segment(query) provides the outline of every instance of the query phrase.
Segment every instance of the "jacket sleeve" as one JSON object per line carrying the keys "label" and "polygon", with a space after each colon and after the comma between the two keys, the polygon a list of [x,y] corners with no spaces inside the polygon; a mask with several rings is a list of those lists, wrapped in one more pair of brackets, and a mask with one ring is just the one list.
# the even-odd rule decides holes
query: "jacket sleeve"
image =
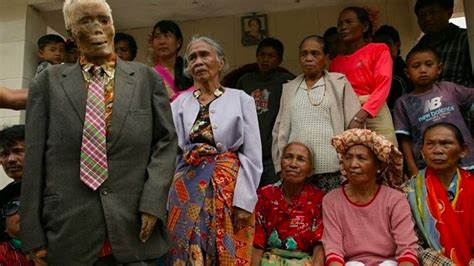
{"label": "jacket sleeve", "polygon": [[30,84],[26,111],[25,144],[26,149],[25,156],[25,166],[22,180],[21,203],[21,218],[20,222],[21,232],[22,248],[25,253],[41,247],[46,247],[47,243],[41,220],[42,220],[43,199],[42,196],[45,170],[44,167],[44,157],[48,128],[48,96],[49,85],[48,81],[49,75],[49,71],[45,70],[36,78]]}
{"label": "jacket sleeve", "polygon": [[148,213],[158,217],[166,225],[166,205],[169,189],[173,178],[177,153],[177,139],[169,102],[163,82],[150,68],[147,76],[150,80],[148,84],[153,87],[151,93],[153,120],[153,136],[151,154],[147,168],[147,174],[148,178],[144,185],[139,207],[139,211]]}
{"label": "jacket sleeve", "polygon": [[366,102],[363,104],[362,109],[368,112],[371,117],[376,117],[380,109],[385,102],[389,94],[391,86],[392,76],[393,62],[388,48],[385,44],[381,44],[374,48],[374,52],[372,55],[372,60],[374,60],[372,68],[373,75],[371,85],[373,89],[372,93]]}
{"label": "jacket sleeve", "polygon": [[286,91],[284,87],[282,93],[280,102],[280,106],[279,110],[272,132],[272,158],[275,170],[274,172],[278,174],[281,170],[280,162],[283,150],[282,149],[287,143],[288,134],[289,134],[288,130],[288,126],[289,120],[284,118],[288,118],[289,112],[286,107],[287,103],[284,102],[289,100],[285,93]]}
{"label": "jacket sleeve", "polygon": [[263,170],[262,159],[262,151],[261,144],[258,121],[254,99],[243,92],[241,94],[248,97],[241,97],[243,124],[243,143],[238,152],[238,156],[241,164],[239,170],[234,194],[233,205],[249,212],[253,212],[257,201],[257,195],[256,191],[258,187]]}
{"label": "jacket sleeve", "polygon": [[344,129],[347,129],[351,121],[356,114],[360,109],[360,103],[349,81],[344,77],[344,92],[343,101],[344,123]]}
{"label": "jacket sleeve", "polygon": [[345,263],[344,259],[345,253],[342,247],[343,241],[343,234],[338,215],[336,208],[332,201],[335,200],[332,198],[324,197],[322,211],[323,209],[323,233],[322,240],[324,247],[326,259],[326,265],[328,265],[332,262],[338,262],[344,265]]}
{"label": "jacket sleeve", "polygon": [[405,262],[411,262],[415,264],[418,262],[417,257],[417,253],[418,245],[417,243],[418,239],[414,230],[415,226],[413,222],[409,204],[405,196],[401,193],[397,193],[397,197],[392,200],[393,204],[391,211],[390,217],[391,227],[391,232],[397,247],[396,256],[398,263]]}

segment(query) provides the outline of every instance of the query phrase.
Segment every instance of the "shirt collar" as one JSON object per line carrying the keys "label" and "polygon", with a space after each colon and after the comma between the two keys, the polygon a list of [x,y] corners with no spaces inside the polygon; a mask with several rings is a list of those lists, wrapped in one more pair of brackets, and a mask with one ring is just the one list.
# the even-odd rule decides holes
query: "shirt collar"
{"label": "shirt collar", "polygon": [[311,87],[313,88],[307,88],[307,86],[305,80],[304,75],[303,75],[299,86],[297,87],[300,89],[308,90],[309,89],[313,89],[318,87],[325,86],[325,82],[324,75],[322,75],[320,79]]}
{"label": "shirt collar", "polygon": [[[110,57],[104,64],[100,65],[108,77],[111,78],[114,76],[115,67],[116,61],[116,56],[114,52]],[[85,56],[81,55],[79,62],[83,70],[88,73],[90,70],[94,65],[93,63],[89,62]]]}

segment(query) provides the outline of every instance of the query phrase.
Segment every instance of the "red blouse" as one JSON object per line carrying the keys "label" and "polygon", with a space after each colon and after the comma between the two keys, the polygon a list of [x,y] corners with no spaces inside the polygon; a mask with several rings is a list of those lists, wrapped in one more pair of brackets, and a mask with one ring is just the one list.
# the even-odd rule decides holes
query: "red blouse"
{"label": "red blouse", "polygon": [[305,184],[302,191],[291,200],[291,205],[286,202],[282,189],[282,183],[278,182],[258,189],[258,201],[255,209],[256,221],[254,244],[255,248],[264,249],[277,248],[287,250],[296,250],[311,253],[315,245],[321,241],[323,229],[322,220],[322,199],[324,195],[322,191],[310,184]]}
{"label": "red blouse", "polygon": [[358,96],[367,95],[371,95],[365,103],[362,108],[369,113],[371,117],[375,117],[387,98],[391,87],[393,62],[388,48],[385,44],[377,43],[370,43],[349,55],[339,55],[330,63],[329,71],[341,73],[345,75],[351,84],[355,92]]}

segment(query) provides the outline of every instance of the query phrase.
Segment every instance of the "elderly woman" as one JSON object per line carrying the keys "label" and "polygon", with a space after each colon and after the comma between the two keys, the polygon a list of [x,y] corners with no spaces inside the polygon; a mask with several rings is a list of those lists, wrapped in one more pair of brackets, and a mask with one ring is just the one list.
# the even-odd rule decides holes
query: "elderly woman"
{"label": "elderly woman", "polygon": [[460,130],[453,124],[443,122],[432,125],[425,130],[423,135],[422,154],[426,163],[427,167],[419,172],[409,183],[408,190],[408,196],[413,215],[418,229],[422,249],[419,256],[424,265],[467,265],[474,256],[474,177],[471,173],[460,168],[458,164],[467,153],[468,149]]}
{"label": "elderly woman", "polygon": [[321,243],[322,229],[322,214],[321,209],[323,192],[306,181],[313,173],[312,160],[312,154],[309,148],[302,143],[292,142],[285,147],[281,161],[281,180],[276,183],[260,188],[258,192],[259,199],[255,211],[256,219],[254,245],[254,249],[252,257],[252,265],[267,265],[272,262],[277,265],[309,265],[313,262],[323,264],[324,260],[324,254]]}
{"label": "elderly woman", "polygon": [[350,82],[362,105],[354,118],[356,122],[384,136],[393,143],[397,144],[391,115],[386,103],[389,93],[391,85],[393,64],[389,48],[385,44],[379,43],[369,43],[366,41],[372,37],[373,27],[366,9],[359,7],[347,7],[340,12],[338,22],[338,31],[345,48],[342,55],[338,55],[331,63],[329,69],[330,71],[337,72],[344,74]]}
{"label": "elderly woman", "polygon": [[157,73],[161,76],[165,84],[170,101],[172,101],[185,90],[192,86],[192,81],[183,74],[183,59],[177,55],[183,44],[183,35],[178,25],[174,21],[166,20],[162,20],[156,23],[151,34],[150,42],[153,49],[153,56],[155,65],[154,68]]}
{"label": "elderly woman", "polygon": [[221,72],[226,64],[224,53],[220,45],[210,38],[199,36],[192,39],[187,48],[185,55],[186,71],[193,77],[195,90],[184,93],[172,103],[173,117],[177,132],[180,155],[173,184],[170,190],[168,228],[176,245],[170,252],[172,262],[179,265],[189,262],[198,265],[219,265],[249,264],[252,250],[254,219],[252,214],[257,201],[256,193],[263,167],[257,115],[254,100],[243,91],[222,87],[219,80]]}
{"label": "elderly woman", "polygon": [[407,200],[403,193],[389,187],[400,182],[403,170],[401,153],[389,141],[372,131],[364,129],[351,129],[333,138],[332,143],[341,159],[342,173],[348,179],[341,188],[332,191],[323,198],[323,222],[324,226],[323,241],[326,257],[326,263],[332,265],[380,265],[418,265],[416,253],[417,239]]}
{"label": "elderly woman", "polygon": [[352,119],[359,109],[360,105],[350,84],[343,75],[336,73],[330,73],[324,70],[327,60],[327,52],[323,38],[315,35],[311,35],[303,39],[299,46],[299,61],[304,73],[283,86],[280,108],[273,130],[272,156],[276,171],[280,171],[280,161],[282,157],[284,147],[290,142],[297,141],[306,142],[314,153],[313,164],[316,176],[312,178],[317,182],[317,186],[327,192],[332,189],[340,186],[339,162],[336,154],[330,145],[331,138],[336,134],[340,134],[346,129],[358,125]]}

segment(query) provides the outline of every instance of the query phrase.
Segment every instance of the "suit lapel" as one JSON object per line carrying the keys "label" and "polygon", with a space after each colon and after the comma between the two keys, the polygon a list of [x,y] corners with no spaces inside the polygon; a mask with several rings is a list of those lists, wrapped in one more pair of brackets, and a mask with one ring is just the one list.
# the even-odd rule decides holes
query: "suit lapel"
{"label": "suit lapel", "polygon": [[63,71],[61,79],[61,86],[65,91],[68,98],[82,124],[84,123],[87,95],[87,91],[85,87],[85,83],[79,63],[77,63],[68,67]]}
{"label": "suit lapel", "polygon": [[133,94],[134,88],[136,83],[136,79],[134,75],[134,71],[126,64],[121,60],[117,58],[116,68],[114,78],[114,91],[112,113],[112,119],[110,127],[110,131],[111,133],[109,141],[110,141],[110,146],[108,144],[108,149],[115,144],[120,134],[123,127],[124,122],[128,114],[129,109]]}

